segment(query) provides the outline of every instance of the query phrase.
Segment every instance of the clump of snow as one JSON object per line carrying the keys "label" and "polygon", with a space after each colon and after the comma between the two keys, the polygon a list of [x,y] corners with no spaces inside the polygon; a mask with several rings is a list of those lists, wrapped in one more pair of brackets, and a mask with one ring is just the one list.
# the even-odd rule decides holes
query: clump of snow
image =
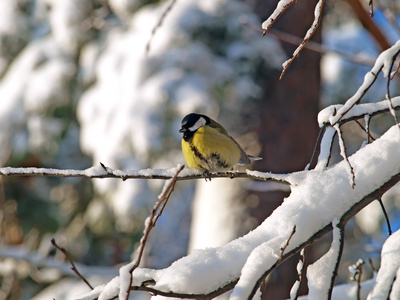
{"label": "clump of snow", "polygon": [[326,253],[318,260],[307,268],[307,274],[308,284],[309,290],[308,299],[313,300],[324,299],[328,299],[328,294],[331,284],[331,278],[334,278],[335,274],[335,267],[337,262],[339,258],[340,249],[343,237],[341,231],[342,229],[338,228],[337,225],[340,222],[337,220],[332,221],[333,231],[333,238],[331,246],[327,253]]}
{"label": "clump of snow", "polygon": [[381,266],[378,272],[376,279],[376,283],[372,291],[368,296],[367,300],[380,299],[399,299],[400,295],[399,293],[400,291],[400,281],[398,276],[400,268],[400,229],[394,233],[387,239],[382,248],[381,257]]}

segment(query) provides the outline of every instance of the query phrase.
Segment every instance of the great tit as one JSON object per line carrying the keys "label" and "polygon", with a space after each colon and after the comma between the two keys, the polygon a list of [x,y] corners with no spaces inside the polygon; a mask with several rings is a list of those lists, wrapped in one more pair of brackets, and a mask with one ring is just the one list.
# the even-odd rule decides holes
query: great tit
{"label": "great tit", "polygon": [[182,150],[188,167],[197,169],[205,173],[231,170],[236,165],[246,165],[250,164],[251,160],[257,160],[262,158],[260,158],[247,155],[240,145],[233,139],[221,125],[207,116],[202,114],[190,113],[183,118],[179,132],[183,134],[182,143]]}

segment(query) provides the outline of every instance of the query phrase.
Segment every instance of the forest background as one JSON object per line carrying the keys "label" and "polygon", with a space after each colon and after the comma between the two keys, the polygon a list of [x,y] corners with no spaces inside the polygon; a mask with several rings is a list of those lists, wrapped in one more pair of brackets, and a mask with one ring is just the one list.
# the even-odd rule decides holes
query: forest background
{"label": "forest background", "polygon": [[[101,162],[114,169],[170,168],[184,162],[180,147],[179,122],[188,113],[196,111],[218,119],[250,154],[261,156],[263,160],[252,165],[255,170],[282,173],[303,170],[310,161],[318,133],[317,113],[327,105],[343,103],[355,93],[380,52],[399,40],[399,4],[395,1],[374,1],[374,17],[370,18],[367,0],[326,1],[320,26],[307,46],[279,80],[282,64],[293,52],[314,20],[314,1],[299,1],[286,11],[266,36],[262,37],[261,24],[277,6],[271,1],[169,1],[7,0],[1,2],[0,43],[0,165],[14,167],[41,167],[63,169],[86,169]],[[3,299],[70,299],[88,288],[67,269],[48,264],[40,265],[48,259],[64,260],[49,242],[52,236],[69,251],[74,260],[84,265],[102,267],[93,270],[93,282],[105,282],[119,273],[116,266],[130,260],[142,235],[143,225],[163,185],[163,181],[40,177],[2,177],[0,193],[1,221],[0,273]],[[179,182],[157,226],[150,235],[142,265],[162,269],[194,249],[223,245],[255,228],[281,204],[288,191],[276,184],[251,182],[241,179],[215,179],[210,182],[198,181]],[[387,237],[387,226],[378,202],[365,207],[346,227],[346,243],[337,283],[348,282],[348,268],[360,258],[379,266],[381,246]],[[286,299],[296,278],[297,257],[277,269],[265,287],[272,299]],[[400,198],[395,188],[383,199],[395,232],[400,226]],[[356,152],[365,136],[358,126],[343,127],[348,154]],[[387,81],[379,77],[362,102],[376,102],[385,99]],[[309,248],[308,258],[314,261],[329,248],[330,237]],[[388,114],[375,121],[374,130],[381,134],[393,118]],[[341,160],[339,146],[335,147],[331,164]],[[371,265],[365,265],[364,277],[371,278],[373,271]],[[396,81],[392,81],[391,90],[396,95]],[[145,293],[130,297],[149,297]]]}

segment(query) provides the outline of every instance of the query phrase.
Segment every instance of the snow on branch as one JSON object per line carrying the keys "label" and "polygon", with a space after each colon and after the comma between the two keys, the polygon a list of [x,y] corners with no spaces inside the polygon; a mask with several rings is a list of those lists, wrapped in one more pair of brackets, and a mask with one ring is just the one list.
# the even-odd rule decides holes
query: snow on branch
{"label": "snow on branch", "polygon": [[[314,14],[314,20],[308,31],[300,44],[294,52],[291,58],[287,60],[283,63],[283,69],[281,73],[280,78],[281,79],[290,65],[296,57],[298,57],[300,53],[304,48],[307,43],[311,38],[314,34],[318,28],[321,20],[322,14],[322,10],[325,0],[319,0],[315,7]],[[272,26],[275,21],[283,14],[286,9],[292,5],[296,1],[290,0],[280,0],[277,5],[277,7],[267,20],[262,23],[263,37]]]}
{"label": "snow on branch", "polygon": [[[167,180],[173,178],[177,170],[181,166],[167,169],[153,169],[131,170],[115,170],[100,163],[100,165],[83,170],[62,169],[44,168],[36,168],[32,167],[26,168],[18,168],[6,167],[0,168],[0,175],[9,176],[38,176],[61,177],[79,177],[95,179],[114,178],[125,180],[130,179],[160,179]],[[246,170],[246,172],[242,172],[236,171],[211,173],[207,174],[207,179],[220,178],[247,178],[256,180],[269,181],[290,185],[290,178],[289,174],[258,173],[254,171]],[[203,179],[205,178],[202,172],[195,169],[186,169],[180,172],[176,180],[179,181],[184,180]]]}
{"label": "snow on branch", "polygon": [[[231,299],[250,299],[258,282],[267,276],[279,265],[288,258],[327,234],[334,228],[343,228],[348,221],[365,206],[377,199],[400,180],[400,132],[397,126],[393,126],[384,134],[352,155],[348,158],[354,169],[357,185],[353,188],[346,175],[347,162],[343,160],[327,169],[316,169],[294,173],[289,175],[292,191],[289,197],[258,227],[244,236],[221,247],[196,250],[191,254],[176,261],[169,267],[159,270],[140,268],[135,269],[132,275],[132,290],[144,290],[156,294],[179,298],[209,299],[234,288]],[[117,297],[121,279],[117,277],[108,284],[107,293],[101,294],[106,286],[99,286],[93,291],[77,297],[76,299],[110,299]],[[286,248],[285,253],[281,259],[282,245],[286,244],[295,225],[296,230]],[[332,222],[337,225],[332,227]]]}
{"label": "snow on branch", "polygon": [[381,266],[378,272],[376,280],[376,284],[373,290],[369,295],[367,299],[400,299],[400,233],[400,229],[387,239],[382,248],[382,253]]}
{"label": "snow on branch", "polygon": [[[361,100],[366,93],[376,80],[382,70],[384,75],[387,79],[389,83],[392,77],[391,71],[395,60],[400,52],[400,40],[390,48],[386,50],[380,54],[370,72],[365,75],[364,80],[362,84],[354,95],[346,101],[346,103],[336,112],[329,117],[329,123],[333,126],[342,120],[350,111],[355,105],[359,104]],[[387,103],[387,108],[394,107],[393,99],[388,97]]]}

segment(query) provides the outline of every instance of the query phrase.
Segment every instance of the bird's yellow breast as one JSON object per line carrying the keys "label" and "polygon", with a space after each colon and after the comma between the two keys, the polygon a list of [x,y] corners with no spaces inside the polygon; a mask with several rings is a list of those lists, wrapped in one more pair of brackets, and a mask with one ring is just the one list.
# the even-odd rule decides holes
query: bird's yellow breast
{"label": "bird's yellow breast", "polygon": [[210,126],[203,126],[197,130],[189,141],[182,140],[182,150],[188,167],[198,169],[202,171],[221,171],[230,169],[240,161],[241,153],[239,146],[227,135],[222,133],[217,129]]}

